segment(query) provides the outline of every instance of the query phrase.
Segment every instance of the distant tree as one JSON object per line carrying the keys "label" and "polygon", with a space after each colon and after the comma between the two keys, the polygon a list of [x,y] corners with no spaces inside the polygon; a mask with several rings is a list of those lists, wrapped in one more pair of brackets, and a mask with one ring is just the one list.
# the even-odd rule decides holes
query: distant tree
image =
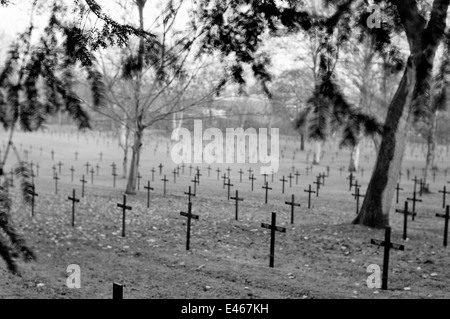
{"label": "distant tree", "polygon": [[443,49],[442,57],[439,65],[431,83],[430,106],[420,122],[427,146],[425,167],[424,171],[423,182],[425,186],[424,192],[430,192],[429,184],[428,183],[430,170],[434,169],[438,169],[436,161],[438,122],[438,118],[440,113],[448,109],[448,98],[450,83],[450,36],[447,35],[442,45]]}
{"label": "distant tree", "polygon": [[[382,138],[373,174],[367,190],[361,210],[354,223],[379,228],[389,225],[389,213],[405,149],[407,133],[414,120],[420,118],[429,106],[429,95],[431,76],[437,48],[444,36],[450,0],[435,0],[429,5],[427,1],[405,0],[373,0],[383,13],[383,17],[374,15],[369,9],[367,1],[357,0],[324,0],[323,2],[330,10],[329,14],[315,14],[306,10],[302,1],[271,1],[259,0],[248,3],[237,0],[220,1],[204,0],[199,2],[198,13],[207,24],[203,49],[207,51],[219,51],[225,56],[235,56],[234,81],[245,82],[242,76],[242,64],[250,64],[256,76],[264,88],[271,79],[263,62],[258,60],[256,53],[261,41],[260,35],[268,31],[273,34],[281,32],[308,32],[312,29],[317,28],[324,31],[327,36],[321,47],[319,82],[310,101],[313,106],[314,124],[310,133],[318,139],[324,139],[329,125],[338,124],[344,126],[344,143],[354,144],[358,132],[362,130],[377,132],[377,126],[371,117],[358,111],[348,103],[337,83],[335,63],[339,58],[339,48],[353,37],[361,39],[371,37],[379,54],[389,56],[394,35],[405,34],[411,55],[404,61],[405,70],[396,93],[389,106],[384,127],[381,133]],[[350,17],[358,17],[357,21]]]}
{"label": "distant tree", "polygon": [[[184,30],[177,29],[177,22],[185,0],[175,0],[164,3],[160,8],[156,6],[152,7],[154,12],[158,12],[154,20],[147,17],[144,13],[148,0],[132,0],[127,2],[121,2],[123,10],[130,12],[138,12],[137,29],[142,31],[142,35],[131,41],[127,47],[116,52],[110,53],[109,59],[102,59],[102,70],[106,85],[106,107],[96,111],[113,120],[131,134],[131,160],[126,189],[126,194],[136,194],[137,178],[144,138],[144,132],[157,123],[163,121],[169,121],[176,115],[199,104],[201,100],[190,99],[189,90],[193,81],[203,65],[203,59],[194,57],[193,47],[198,36],[198,32],[188,24]],[[152,38],[144,37],[145,31],[152,33]]]}

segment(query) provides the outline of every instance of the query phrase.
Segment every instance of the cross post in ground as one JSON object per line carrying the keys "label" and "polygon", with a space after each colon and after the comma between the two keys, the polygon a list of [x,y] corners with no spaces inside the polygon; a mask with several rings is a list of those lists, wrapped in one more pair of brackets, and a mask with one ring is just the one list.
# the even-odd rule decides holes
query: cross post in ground
{"label": "cross post in ground", "polygon": [[251,189],[253,192],[254,188],[254,182],[256,179],[252,173],[250,180],[251,180]]}
{"label": "cross post in ground", "polygon": [[310,184],[309,186],[309,190],[305,190],[303,191],[308,193],[308,209],[312,208],[311,207],[311,194],[313,193],[317,193],[314,191],[312,191],[312,188]]}
{"label": "cross post in ground", "polygon": [[293,193],[292,196],[291,202],[285,202],[286,205],[290,205],[291,207],[291,224],[294,224],[294,208],[297,207],[301,207],[301,204],[297,203],[295,203],[295,196]]}
{"label": "cross post in ground", "polygon": [[84,195],[85,185],[87,182],[85,179],[85,175],[83,175],[81,180],[80,181],[82,184],[82,198],[84,198]]}
{"label": "cross post in ground", "polygon": [[[414,191],[413,196],[412,198],[407,198],[408,201],[412,201],[413,203],[413,213],[416,213],[416,202],[422,202],[422,200],[416,198],[416,193],[417,195],[416,191]],[[414,222],[416,214],[415,216],[414,214],[412,219]]]}
{"label": "cross post in ground", "polygon": [[260,227],[268,229],[271,231],[270,250],[270,258],[269,267],[273,268],[274,266],[275,246],[275,235],[276,231],[284,233],[286,232],[286,228],[276,226],[276,213],[272,211],[272,215],[271,224],[262,223]]}
{"label": "cross post in ground", "polygon": [[400,213],[404,215],[403,232],[403,240],[406,240],[407,238],[407,226],[408,216],[412,216],[417,215],[414,213],[409,211],[408,208],[408,201],[406,201],[405,204],[404,210],[400,210],[398,209],[397,208],[396,213]]}
{"label": "cross post in ground", "polygon": [[438,192],[443,194],[443,207],[445,210],[446,204],[446,195],[450,195],[450,192],[447,192],[446,186],[444,186],[443,191],[440,191]]}
{"label": "cross post in ground", "polygon": [[183,193],[188,196],[188,203],[191,202],[191,197],[195,197],[196,196],[195,191],[193,194],[191,191],[191,186],[188,187],[188,192],[186,193],[187,192]]}
{"label": "cross post in ground", "polygon": [[126,211],[128,210],[132,210],[132,207],[126,205],[126,195],[123,195],[123,202],[122,204],[120,203],[117,204],[117,207],[122,208],[122,237],[125,237],[126,217]]}
{"label": "cross post in ground", "polygon": [[169,181],[166,177],[166,175],[164,175],[164,179],[160,180],[163,181],[164,185],[163,187],[164,197],[166,194],[166,183]]}
{"label": "cross post in ground", "polygon": [[34,217],[35,205],[35,197],[39,196],[35,191],[35,187],[34,182],[31,187],[31,190],[28,190],[28,194],[31,195],[31,216]]}
{"label": "cross post in ground", "polygon": [[73,189],[73,193],[71,198],[69,195],[68,200],[72,201],[72,220],[71,224],[73,228],[75,225],[75,203],[79,203],[80,201],[80,200],[76,198],[76,193],[75,189]]}
{"label": "cross post in ground", "polygon": [[359,208],[360,198],[364,198],[365,196],[360,194],[360,187],[356,187],[355,190],[356,188],[355,194],[352,194],[356,200],[356,215],[360,214],[359,213]]}
{"label": "cross post in ground", "polygon": [[446,213],[444,214],[436,214],[436,218],[437,217],[445,218],[444,235],[444,241],[443,243],[444,247],[447,247],[448,228],[448,227],[450,216],[450,206],[446,206]]}
{"label": "cross post in ground", "polygon": [[244,201],[244,199],[243,198],[239,198],[239,194],[238,190],[235,191],[236,193],[235,197],[230,197],[232,198],[230,199],[235,201],[235,220],[238,220],[238,205],[239,201]]}
{"label": "cross post in ground", "polygon": [[151,207],[150,206],[150,192],[155,190],[154,189],[154,188],[150,186],[150,182],[149,180],[147,186],[143,186],[145,187],[143,188],[147,190],[147,208]]}
{"label": "cross post in ground", "polygon": [[282,182],[282,194],[284,194],[285,190],[285,183],[288,181],[284,178],[286,177],[284,175],[282,179],[279,180]]}
{"label": "cross post in ground", "polygon": [[264,189],[265,189],[265,204],[269,203],[268,202],[268,191],[273,189],[268,186],[268,182],[265,182],[265,186],[261,187]]}
{"label": "cross post in ground", "polygon": [[186,250],[189,250],[190,248],[190,243],[191,225],[191,219],[193,219],[198,220],[200,216],[192,214],[192,204],[190,201],[188,204],[188,213],[182,212],[180,214],[181,216],[186,217],[187,217],[187,229],[186,246]]}
{"label": "cross post in ground", "polygon": [[387,226],[385,229],[385,240],[383,241],[373,239],[371,240],[371,244],[384,247],[383,269],[382,276],[382,285],[381,289],[383,290],[387,290],[388,288],[388,282],[389,264],[389,260],[390,250],[392,249],[404,251],[404,246],[399,244],[391,243],[391,227]]}

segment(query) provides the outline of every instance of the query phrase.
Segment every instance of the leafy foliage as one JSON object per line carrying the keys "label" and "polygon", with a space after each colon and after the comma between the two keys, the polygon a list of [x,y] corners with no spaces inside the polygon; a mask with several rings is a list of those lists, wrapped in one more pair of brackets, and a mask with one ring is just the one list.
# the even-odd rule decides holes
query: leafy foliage
{"label": "leafy foliage", "polygon": [[359,133],[377,134],[381,132],[381,126],[375,119],[363,114],[348,103],[337,85],[335,73],[340,49],[353,35],[362,42],[365,37],[370,36],[377,52],[387,61],[386,67],[395,72],[401,70],[404,64],[399,50],[392,42],[392,35],[401,31],[398,14],[394,6],[384,1],[374,1],[382,6],[385,13],[389,18],[384,20],[380,28],[370,29],[367,25],[367,20],[370,14],[367,10],[367,2],[355,0],[338,1],[328,0],[322,2],[327,13],[320,15],[312,13],[303,1],[249,1],[230,0],[219,3],[211,0],[201,1],[197,10],[201,21],[206,24],[202,48],[203,52],[219,51],[223,57],[231,57],[234,63],[230,68],[230,78],[243,87],[246,82],[243,74],[244,64],[250,64],[253,73],[268,97],[272,98],[266,84],[272,79],[268,70],[270,63],[269,57],[260,58],[258,50],[264,35],[267,31],[273,35],[280,36],[287,34],[301,32],[316,39],[318,43],[317,52],[319,59],[319,73],[313,94],[309,100],[308,107],[300,115],[295,124],[297,128],[308,126],[310,138],[324,140],[328,132],[342,127],[344,133],[342,145],[354,145]]}
{"label": "leafy foliage", "polygon": [[[74,0],[82,17],[92,12],[103,21],[103,27],[99,29],[84,30],[73,23],[67,23],[67,8],[56,1],[52,7],[49,21],[43,33],[37,42],[31,42],[35,30],[32,24],[26,32],[19,34],[17,39],[10,47],[5,61],[0,70],[0,123],[11,132],[10,138],[4,158],[0,165],[0,178],[6,178],[0,189],[0,255],[5,261],[10,271],[17,274],[18,268],[15,259],[21,255],[27,262],[36,259],[34,252],[27,246],[24,238],[16,230],[11,219],[11,203],[8,180],[5,176],[4,164],[12,148],[19,164],[14,169],[15,176],[21,179],[20,187],[24,201],[30,204],[34,188],[31,177],[32,172],[28,164],[21,161],[12,139],[12,133],[18,125],[25,131],[32,132],[42,127],[47,117],[55,115],[60,111],[65,111],[75,120],[80,129],[89,129],[90,125],[88,113],[83,110],[82,101],[74,91],[75,78],[80,67],[85,73],[92,92],[92,100],[95,107],[102,107],[105,103],[105,87],[101,74],[97,69],[96,59],[93,54],[94,50],[112,45],[125,45],[131,35],[138,35],[145,38],[149,36],[146,32],[116,22],[102,12],[101,8],[94,0],[86,0],[88,11],[78,0]],[[9,5],[8,1],[0,0],[0,5]]]}

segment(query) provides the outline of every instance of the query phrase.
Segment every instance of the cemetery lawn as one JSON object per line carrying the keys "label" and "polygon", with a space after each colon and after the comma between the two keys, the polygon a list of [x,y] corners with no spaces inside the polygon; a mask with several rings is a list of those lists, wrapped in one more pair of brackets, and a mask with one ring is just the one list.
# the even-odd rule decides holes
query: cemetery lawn
{"label": "cemetery lawn", "polygon": [[[33,142],[28,135],[18,133],[18,140],[34,145],[33,160],[41,164],[41,172],[36,181],[36,217],[30,218],[30,207],[21,203],[19,191],[14,189],[13,221],[38,256],[37,262],[25,263],[19,261],[21,276],[15,276],[7,272],[4,262],[0,260],[0,298],[112,298],[112,282],[124,284],[124,298],[160,299],[177,298],[185,299],[212,298],[258,299],[263,298],[286,299],[327,298],[450,298],[450,253],[442,246],[444,219],[435,217],[436,213],[443,213],[440,190],[444,179],[436,183],[433,194],[422,195],[423,203],[418,204],[416,221],[408,221],[408,241],[402,241],[403,215],[394,213],[412,193],[413,183],[404,181],[400,205],[393,204],[391,213],[392,241],[405,245],[405,251],[390,251],[389,290],[369,289],[366,283],[368,276],[367,267],[373,263],[382,266],[384,249],[370,244],[371,238],[384,240],[384,231],[351,225],[355,212],[355,201],[348,190],[347,172],[340,176],[338,168],[347,163],[348,151],[343,151],[336,163],[326,156],[322,165],[314,167],[313,174],[306,175],[303,154],[296,165],[302,174],[298,185],[286,186],[286,192],[282,195],[280,179],[291,172],[292,162],[283,163],[274,183],[270,183],[269,204],[264,204],[263,178],[258,173],[254,192],[250,191],[247,169],[251,166],[230,165],[233,186],[232,196],[237,188],[244,201],[239,203],[239,221],[235,220],[235,202],[227,199],[227,191],[217,179],[214,170],[219,166],[224,171],[228,165],[213,165],[210,178],[204,164],[200,184],[193,201],[193,213],[199,215],[200,220],[192,220],[191,249],[186,251],[186,218],[179,213],[187,210],[187,198],[184,194],[193,178],[187,167],[174,186],[171,172],[175,166],[167,161],[165,147],[154,158],[153,147],[143,156],[141,189],[136,196],[127,196],[127,203],[133,210],[127,211],[126,238],[122,238],[122,212],[116,205],[122,202],[126,180],[118,177],[117,188],[113,189],[110,164],[114,161],[120,166],[121,159],[113,140],[107,148],[102,140],[100,148],[92,136],[90,144],[72,137],[70,144],[62,138],[43,134]],[[277,212],[277,226],[286,227],[286,233],[276,233],[275,248],[275,268],[269,268],[270,231],[261,227],[261,223],[270,223],[271,211]],[[319,198],[312,196],[312,210],[307,210],[307,194],[303,192],[314,181],[317,174],[324,172],[328,164],[332,169]],[[167,195],[163,196],[161,177],[157,171],[152,187],[150,208],[146,208],[147,194],[143,187],[151,177],[150,169],[161,162],[167,166]],[[89,174],[85,198],[81,198],[81,179],[86,161],[101,165],[100,175],[92,186]],[[68,266],[73,264],[81,266],[81,289],[69,289],[66,285]],[[61,160],[64,164],[57,196],[51,176],[51,166]],[[290,225],[290,206],[284,204],[294,194],[303,207],[295,207],[295,223]],[[71,227],[71,202],[67,199],[75,188],[77,198],[75,228]],[[358,178],[364,192],[370,177],[371,160],[364,176]],[[53,146],[56,154],[53,162],[46,153],[41,157],[38,150],[39,142],[48,153]],[[69,168],[73,165],[77,170],[75,181],[71,182]],[[237,172],[241,167],[246,173],[241,184]],[[97,152],[104,150],[106,159],[99,163]],[[72,157],[76,147],[81,154],[78,162]],[[419,165],[410,160],[409,165]]]}

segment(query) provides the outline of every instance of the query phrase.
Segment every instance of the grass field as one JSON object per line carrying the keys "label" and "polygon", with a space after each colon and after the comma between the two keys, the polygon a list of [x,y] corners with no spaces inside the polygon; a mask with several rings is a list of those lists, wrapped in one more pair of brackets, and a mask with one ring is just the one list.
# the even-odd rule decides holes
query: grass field
{"label": "grass field", "polygon": [[[382,266],[383,248],[371,245],[370,239],[384,239],[384,231],[351,225],[357,204],[348,190],[347,172],[340,173],[339,168],[348,164],[350,150],[339,151],[336,144],[325,144],[322,163],[306,176],[308,150],[297,154],[294,163],[291,156],[298,143],[284,138],[283,148],[286,159],[270,185],[269,203],[264,205],[263,177],[256,173],[255,189],[252,193],[247,171],[251,167],[258,173],[258,165],[214,164],[209,178],[206,164],[199,165],[202,175],[193,204],[193,213],[199,215],[199,220],[192,220],[191,251],[185,251],[186,219],[179,214],[187,209],[188,198],[185,194],[196,170],[185,169],[174,185],[172,172],[175,167],[166,153],[166,140],[160,141],[156,155],[154,149],[157,141],[148,141],[144,148],[140,170],[142,176],[141,189],[137,195],[127,197],[127,204],[133,208],[127,215],[125,239],[121,235],[121,211],[116,204],[122,202],[126,180],[119,177],[114,189],[111,165],[115,161],[121,176],[121,154],[116,141],[98,133],[81,134],[65,132],[59,133],[17,134],[15,140],[22,150],[30,149],[29,160],[40,165],[39,177],[35,179],[37,196],[35,219],[30,218],[30,207],[22,204],[18,188],[14,190],[13,221],[37,253],[38,261],[27,264],[20,262],[21,277],[8,274],[4,262],[0,260],[0,298],[112,298],[112,282],[124,283],[125,298],[371,298],[450,298],[450,252],[443,247],[444,219],[435,217],[436,213],[442,213],[442,195],[438,193],[447,182],[443,170],[450,163],[444,149],[439,161],[440,170],[429,194],[424,194],[417,206],[418,215],[414,221],[409,220],[408,241],[402,241],[403,215],[394,213],[396,208],[403,208],[404,200],[412,195],[413,182],[406,180],[405,168],[411,168],[411,177],[422,174],[423,156],[419,149],[407,150],[404,162],[400,203],[392,206],[391,221],[393,241],[405,245],[405,251],[392,251],[389,276],[389,290],[368,289],[366,282],[368,277],[367,266],[374,264]],[[223,172],[229,165],[231,169],[232,195],[237,190],[244,201],[239,204],[239,221],[234,220],[235,202],[227,199],[227,192],[215,171],[219,167]],[[275,268],[269,268],[270,231],[261,227],[261,223],[270,223],[271,212],[277,212],[277,225],[286,228],[286,233],[276,233]],[[328,165],[331,170],[319,197],[312,197],[312,209],[307,209],[307,195],[304,191]],[[375,159],[373,150],[367,146],[362,150],[361,162],[365,173],[357,176],[363,194],[370,179],[370,172]],[[71,202],[67,200],[74,188],[81,197],[81,178],[84,173],[88,182],[85,197],[77,204],[76,225],[71,227]],[[81,289],[66,288],[67,268],[71,263],[81,266]],[[287,183],[285,194],[281,193],[281,178],[291,173],[293,164],[302,175],[297,186],[294,178],[292,188]],[[147,195],[143,187],[151,177],[152,166],[156,169],[150,208],[146,207]],[[293,193],[302,206],[296,209],[294,225],[290,225],[290,207],[284,203],[290,200]],[[56,196],[52,167],[60,161],[64,164]],[[95,175],[93,184],[83,165],[87,163],[100,166],[99,176]],[[167,194],[163,196],[163,183],[157,167],[161,162],[168,179]],[[241,184],[237,171],[242,168],[245,172]],[[74,182],[71,182],[70,166],[75,167]],[[56,153],[51,160],[51,150]],[[74,154],[79,153],[77,162]]]}

